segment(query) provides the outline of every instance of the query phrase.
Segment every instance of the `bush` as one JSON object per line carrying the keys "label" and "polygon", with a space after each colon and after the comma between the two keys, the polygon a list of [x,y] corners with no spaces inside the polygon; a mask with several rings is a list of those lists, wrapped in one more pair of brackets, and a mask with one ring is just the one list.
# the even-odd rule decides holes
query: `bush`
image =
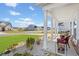
{"label": "bush", "polygon": [[33,55],[29,53],[25,53],[25,54],[22,55],[24,56],[33,56]]}
{"label": "bush", "polygon": [[40,39],[39,39],[36,41],[37,45],[41,44],[40,43]]}
{"label": "bush", "polygon": [[4,54],[8,54],[12,51],[8,50],[4,52]]}
{"label": "bush", "polygon": [[14,56],[21,56],[23,55],[19,53],[15,53],[17,54],[14,54]]}
{"label": "bush", "polygon": [[16,43],[11,46],[17,46],[19,44],[17,43]]}
{"label": "bush", "polygon": [[31,44],[34,44],[35,43],[35,39],[34,38],[30,38]]}
{"label": "bush", "polygon": [[27,37],[29,38],[26,40],[26,46],[32,50],[33,48],[34,42],[35,44],[35,39],[31,37]]}
{"label": "bush", "polygon": [[0,57],[1,56],[5,53],[0,53]]}

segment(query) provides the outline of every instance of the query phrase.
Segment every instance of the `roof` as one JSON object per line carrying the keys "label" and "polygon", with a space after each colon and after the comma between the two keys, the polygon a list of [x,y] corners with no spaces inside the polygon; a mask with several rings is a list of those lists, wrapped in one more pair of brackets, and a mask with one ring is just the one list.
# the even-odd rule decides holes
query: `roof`
{"label": "roof", "polygon": [[10,22],[2,21],[0,21],[0,24],[3,23],[7,25],[8,25],[12,26]]}

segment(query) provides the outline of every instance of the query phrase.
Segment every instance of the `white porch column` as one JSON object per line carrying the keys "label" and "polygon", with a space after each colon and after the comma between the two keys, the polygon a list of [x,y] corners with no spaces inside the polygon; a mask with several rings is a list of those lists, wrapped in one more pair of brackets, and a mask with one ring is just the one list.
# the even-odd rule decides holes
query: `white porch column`
{"label": "white porch column", "polygon": [[46,50],[47,48],[47,40],[48,42],[47,37],[47,19],[48,15],[47,17],[47,11],[44,11],[44,38],[43,45],[43,49]]}
{"label": "white porch column", "polygon": [[55,39],[56,37],[57,32],[58,34],[58,28],[57,24],[56,19],[55,20],[52,16],[51,23],[51,39]]}
{"label": "white porch column", "polygon": [[54,26],[55,30],[55,40],[57,38],[58,32],[58,22],[56,18],[54,24],[55,28]]}
{"label": "white porch column", "polygon": [[73,37],[74,33],[74,24],[72,20],[71,25],[71,34]]}
{"label": "white porch column", "polygon": [[56,38],[58,35],[58,28],[59,30],[58,26],[58,22],[57,19],[55,25],[56,23]]}
{"label": "white porch column", "polygon": [[54,32],[53,34],[54,30],[52,29],[54,29],[53,25],[54,27],[54,21],[52,20],[54,20],[52,16],[50,17],[52,17],[51,22],[51,42],[54,38],[54,34],[53,36]]}
{"label": "white porch column", "polygon": [[77,22],[76,33],[76,37],[75,46],[78,42],[79,44],[79,20],[77,18]]}
{"label": "white porch column", "polygon": [[56,37],[56,20],[53,16],[52,14],[51,19],[52,17],[51,22],[51,40],[55,39]]}

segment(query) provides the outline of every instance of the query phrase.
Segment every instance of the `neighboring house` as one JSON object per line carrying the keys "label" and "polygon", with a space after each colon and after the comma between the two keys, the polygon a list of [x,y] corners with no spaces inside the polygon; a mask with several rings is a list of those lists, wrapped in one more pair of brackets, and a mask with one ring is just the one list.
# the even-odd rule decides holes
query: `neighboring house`
{"label": "neighboring house", "polygon": [[2,30],[1,26],[0,28],[0,32]]}
{"label": "neighboring house", "polygon": [[[40,31],[44,30],[44,27],[42,26],[31,25],[33,24],[29,25],[26,29],[26,30],[31,31]],[[47,27],[47,30],[50,30],[50,27]]]}
{"label": "neighboring house", "polygon": [[[37,30],[44,30],[44,27],[43,26],[39,26],[38,25]],[[50,27],[47,27],[47,30],[50,30]]]}
{"label": "neighboring house", "polygon": [[12,30],[12,27],[11,23],[8,22],[0,21],[0,31],[5,31]]}
{"label": "neighboring house", "polygon": [[43,27],[39,26],[35,29],[37,30],[40,31],[38,30],[43,30]]}
{"label": "neighboring house", "polygon": [[32,25],[32,24],[28,26],[27,29],[27,30],[32,31],[36,30],[37,26],[36,25]]}
{"label": "neighboring house", "polygon": [[5,29],[6,31],[11,30],[11,26],[9,25],[5,27]]}
{"label": "neighboring house", "polygon": [[70,31],[70,22],[64,21],[66,22],[62,22],[58,23],[58,30],[59,32],[64,31]]}
{"label": "neighboring house", "polygon": [[58,30],[59,32],[64,31],[64,26],[63,22],[59,22],[61,23],[58,23]]}
{"label": "neighboring house", "polygon": [[38,31],[43,30],[44,30],[44,27],[42,26],[38,26],[37,29]]}

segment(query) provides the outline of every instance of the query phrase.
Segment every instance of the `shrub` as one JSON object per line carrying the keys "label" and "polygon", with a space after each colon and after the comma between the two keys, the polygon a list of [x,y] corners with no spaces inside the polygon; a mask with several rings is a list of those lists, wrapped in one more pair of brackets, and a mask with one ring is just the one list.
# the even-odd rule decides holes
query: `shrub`
{"label": "shrub", "polygon": [[23,55],[19,53],[15,53],[17,54],[14,54],[14,56],[21,56]]}
{"label": "shrub", "polygon": [[14,45],[13,43],[13,46],[17,46],[18,44],[19,43],[15,43]]}
{"label": "shrub", "polygon": [[35,44],[35,39],[31,37],[27,37],[29,38],[26,40],[26,46],[32,50],[33,48],[34,42]]}
{"label": "shrub", "polygon": [[8,54],[12,51],[8,50],[4,52],[4,54]]}
{"label": "shrub", "polygon": [[30,39],[30,43],[33,44],[34,44],[35,40],[35,39],[31,37]]}
{"label": "shrub", "polygon": [[37,45],[41,44],[40,43],[40,39],[39,39],[36,41]]}
{"label": "shrub", "polygon": [[36,42],[38,46],[40,44],[40,40],[38,40]]}
{"label": "shrub", "polygon": [[24,56],[33,56],[33,55],[29,53],[25,53],[25,54],[22,55]]}

